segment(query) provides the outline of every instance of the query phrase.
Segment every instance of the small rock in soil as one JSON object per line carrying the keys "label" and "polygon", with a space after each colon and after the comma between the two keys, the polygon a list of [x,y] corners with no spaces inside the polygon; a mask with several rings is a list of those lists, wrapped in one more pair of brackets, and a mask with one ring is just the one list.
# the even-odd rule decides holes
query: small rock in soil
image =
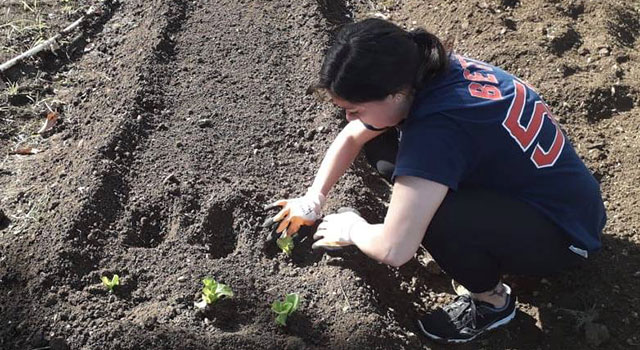
{"label": "small rock in soil", "polygon": [[149,329],[154,327],[157,321],[157,319],[155,316],[151,316],[151,317],[146,318],[143,322],[145,328]]}
{"label": "small rock in soil", "polygon": [[210,127],[213,125],[211,119],[206,118],[204,119],[199,119],[197,123],[199,127],[204,128]]}
{"label": "small rock in soil", "polygon": [[170,182],[175,183],[179,183],[178,179],[177,178],[174,173],[170,173],[163,181],[163,184],[167,184]]}
{"label": "small rock in soil", "polygon": [[598,323],[586,322],[584,331],[587,343],[595,347],[597,347],[604,343],[610,338],[610,334],[606,326]]}
{"label": "small rock in soil", "polygon": [[604,57],[605,56],[609,56],[610,54],[610,49],[605,47],[606,48],[601,48],[598,53],[599,53],[599,55]]}
{"label": "small rock in soil", "polygon": [[316,130],[314,129],[308,131],[305,137],[306,140],[312,140],[314,137],[316,133]]}

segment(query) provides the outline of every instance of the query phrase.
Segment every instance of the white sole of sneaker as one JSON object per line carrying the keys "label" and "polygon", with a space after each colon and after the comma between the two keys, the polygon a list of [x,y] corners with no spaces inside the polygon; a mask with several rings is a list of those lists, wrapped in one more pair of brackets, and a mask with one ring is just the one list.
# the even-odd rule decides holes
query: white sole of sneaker
{"label": "white sole of sneaker", "polygon": [[[426,331],[420,320],[418,320],[418,324],[422,332],[428,337],[438,342],[449,343],[455,343],[457,344],[469,342],[473,340],[480,335],[484,334],[484,331],[477,334],[469,338],[461,339],[446,339],[430,333]],[[515,318],[516,310],[518,309],[514,309],[512,313],[488,327],[484,330],[487,331],[492,330],[504,325],[505,325]]]}

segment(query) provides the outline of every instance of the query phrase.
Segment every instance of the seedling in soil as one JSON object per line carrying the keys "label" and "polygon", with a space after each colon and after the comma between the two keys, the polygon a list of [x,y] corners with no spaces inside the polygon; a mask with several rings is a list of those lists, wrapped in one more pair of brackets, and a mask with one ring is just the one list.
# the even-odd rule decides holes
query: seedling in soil
{"label": "seedling in soil", "polygon": [[277,246],[285,253],[290,256],[292,253],[294,246],[293,237],[292,237],[285,234],[284,235],[277,239],[276,242]]}
{"label": "seedling in soil", "polygon": [[271,309],[277,314],[275,322],[282,326],[286,326],[287,317],[297,310],[299,305],[299,296],[295,293],[285,295],[284,301],[275,301],[272,305]]}
{"label": "seedling in soil", "polygon": [[204,285],[202,292],[202,301],[193,303],[195,307],[201,309],[205,309],[209,305],[215,304],[218,300],[224,297],[233,297],[233,293],[230,287],[224,284],[216,282],[213,278],[204,278],[202,281]]}
{"label": "seedling in soil", "polygon": [[111,280],[107,277],[102,275],[101,280],[102,282],[106,287],[109,291],[111,294],[113,291],[114,287],[120,285],[119,280],[119,276],[116,274],[114,274]]}
{"label": "seedling in soil", "polygon": [[15,96],[19,94],[20,88],[19,84],[16,82],[9,82],[8,85],[6,92],[8,96]]}

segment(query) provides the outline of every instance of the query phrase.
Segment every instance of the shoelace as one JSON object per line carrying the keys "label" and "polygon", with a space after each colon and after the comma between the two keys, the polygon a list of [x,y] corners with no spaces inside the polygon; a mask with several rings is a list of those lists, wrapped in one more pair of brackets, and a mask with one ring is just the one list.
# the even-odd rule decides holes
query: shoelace
{"label": "shoelace", "polygon": [[452,322],[456,327],[460,328],[465,327],[470,323],[474,329],[477,325],[476,321],[477,311],[476,306],[472,298],[468,295],[462,295],[455,298],[454,302],[444,307],[443,310],[449,315]]}

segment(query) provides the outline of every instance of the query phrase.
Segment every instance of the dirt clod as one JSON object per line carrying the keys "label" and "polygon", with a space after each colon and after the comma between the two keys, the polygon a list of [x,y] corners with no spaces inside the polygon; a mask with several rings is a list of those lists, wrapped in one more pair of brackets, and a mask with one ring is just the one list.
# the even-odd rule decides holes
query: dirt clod
{"label": "dirt clod", "polygon": [[69,346],[65,340],[61,338],[54,338],[50,340],[49,345],[50,350],[70,350]]}
{"label": "dirt clod", "polygon": [[9,223],[9,219],[8,218],[2,209],[0,207],[0,229],[2,229],[6,227]]}
{"label": "dirt clod", "polygon": [[584,326],[584,331],[587,343],[595,347],[598,347],[608,341],[610,337],[610,334],[608,329],[605,325],[593,322],[587,322]]}
{"label": "dirt clod", "polygon": [[284,349],[287,350],[305,350],[306,346],[304,342],[301,338],[297,337],[288,337],[286,341]]}
{"label": "dirt clod", "polygon": [[210,127],[213,126],[212,120],[207,118],[203,119],[199,119],[197,123],[199,127],[204,128]]}

